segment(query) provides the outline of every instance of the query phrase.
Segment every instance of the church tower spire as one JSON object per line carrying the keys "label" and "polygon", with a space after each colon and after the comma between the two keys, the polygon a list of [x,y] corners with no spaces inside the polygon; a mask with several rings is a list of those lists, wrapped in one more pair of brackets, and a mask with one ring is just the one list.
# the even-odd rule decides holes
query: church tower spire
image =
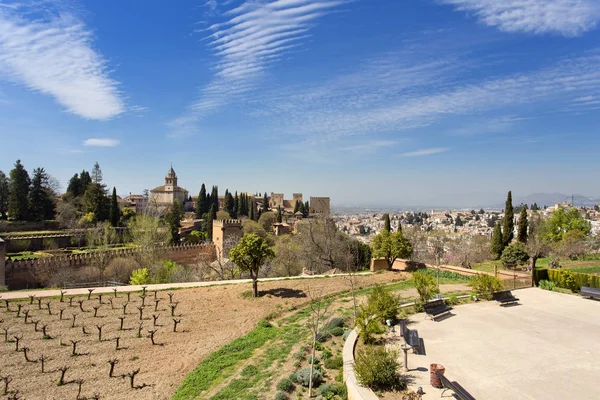
{"label": "church tower spire", "polygon": [[173,191],[176,186],[177,188],[177,176],[171,164],[170,170],[169,171],[165,178],[165,189],[171,191]]}

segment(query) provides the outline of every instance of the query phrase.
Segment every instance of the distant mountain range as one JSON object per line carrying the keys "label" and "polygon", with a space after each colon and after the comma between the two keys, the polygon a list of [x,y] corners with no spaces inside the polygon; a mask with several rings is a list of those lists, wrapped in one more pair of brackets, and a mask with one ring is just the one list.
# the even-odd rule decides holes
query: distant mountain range
{"label": "distant mountain range", "polygon": [[[350,205],[334,204],[332,207],[334,213],[339,214],[343,213],[350,214],[365,212],[371,212],[375,213],[380,212],[409,211],[430,211],[433,209],[453,209],[457,210],[462,209],[477,209],[482,208],[490,210],[500,210],[504,208],[504,202],[500,203],[488,203],[481,199],[472,204],[452,205],[443,206],[439,204],[434,206],[430,205],[386,205],[382,204],[360,205],[361,204]],[[523,203],[529,205],[536,203],[541,208],[544,206],[550,206],[565,201],[576,206],[583,206],[592,207],[597,204],[600,204],[600,198],[596,197],[590,197],[579,194],[567,195],[567,194],[555,192],[556,193],[535,193],[525,196],[517,196],[513,197],[513,205],[516,206]],[[493,197],[498,199],[498,196]]]}
{"label": "distant mountain range", "polygon": [[553,205],[565,201],[576,206],[583,206],[592,207],[600,202],[600,198],[594,198],[578,194],[569,195],[561,193],[536,193],[523,197],[516,197],[512,199],[515,206],[521,203],[529,204],[537,203],[540,207]]}

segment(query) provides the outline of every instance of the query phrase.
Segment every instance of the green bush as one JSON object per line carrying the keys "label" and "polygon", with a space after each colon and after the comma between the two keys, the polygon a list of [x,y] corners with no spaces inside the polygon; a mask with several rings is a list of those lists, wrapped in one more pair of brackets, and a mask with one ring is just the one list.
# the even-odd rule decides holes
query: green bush
{"label": "green bush", "polygon": [[344,332],[344,328],[340,327],[335,327],[329,331],[329,333],[331,336],[335,336],[338,337],[343,335],[345,331]]}
{"label": "green bush", "polygon": [[359,383],[374,390],[400,390],[406,387],[406,379],[399,374],[401,364],[398,361],[398,352],[394,350],[387,350],[382,346],[366,346],[357,350],[354,366],[357,378]]}
{"label": "green bush", "polygon": [[[296,382],[305,387],[309,387],[310,373],[310,368],[305,368],[296,372],[295,376]],[[313,387],[319,385],[323,380],[323,376],[321,372],[315,368],[313,369],[312,380]]]}
{"label": "green bush", "polygon": [[293,358],[300,361],[304,360],[306,356],[306,351],[301,351],[303,350],[299,351],[293,355]]}
{"label": "green bush", "polygon": [[335,385],[327,383],[324,383],[319,386],[319,391],[321,396],[325,397],[326,399],[330,399],[337,394],[338,394],[338,389],[337,385]]}
{"label": "green bush", "polygon": [[325,360],[324,363],[324,367],[328,369],[333,370],[338,369],[343,366],[343,360],[342,356],[335,356],[337,357],[332,357]]}
{"label": "green bush", "polygon": [[346,341],[351,332],[351,330],[347,330],[343,333],[342,338],[345,342]]}
{"label": "green bush", "polygon": [[431,274],[424,271],[419,270],[412,274],[412,280],[419,295],[421,303],[425,303],[432,298],[435,294],[439,293],[439,289],[434,278]]}
{"label": "green bush", "polygon": [[491,300],[493,296],[491,295],[495,292],[503,290],[504,288],[502,281],[497,277],[485,274],[478,274],[473,277],[469,284],[472,288],[475,294],[479,295],[479,297],[487,300]]}
{"label": "green bush", "polygon": [[458,296],[452,295],[446,301],[448,305],[457,305],[459,302]]}
{"label": "green bush", "polygon": [[334,328],[343,327],[344,325],[345,324],[343,319],[341,318],[336,317],[329,320],[325,325],[323,329],[324,330],[330,330]]}
{"label": "green bush", "polygon": [[333,354],[332,354],[331,350],[327,349],[326,349],[322,352],[321,356],[323,360],[326,360],[332,357]]}
{"label": "green bush", "polygon": [[284,378],[280,380],[276,386],[276,389],[283,392],[292,393],[295,388],[295,386],[293,382],[290,378]]}
{"label": "green bush", "polygon": [[556,284],[556,286],[574,291],[578,291],[582,286],[586,286],[596,288],[600,288],[600,275],[596,275],[583,273],[574,272],[567,269],[548,269],[548,279]]}
{"label": "green bush", "polygon": [[277,392],[274,398],[274,400],[288,400],[288,397],[286,393],[280,391],[278,392]]}
{"label": "green bush", "polygon": [[142,269],[137,269],[133,270],[129,281],[130,285],[144,285],[148,283],[150,279],[149,275],[148,270],[147,268],[140,268]]}
{"label": "green bush", "polygon": [[530,257],[526,251],[524,244],[520,242],[516,242],[511,244],[503,250],[501,257],[501,261],[505,268],[514,268],[519,265],[526,263]]}
{"label": "green bush", "polygon": [[541,280],[539,283],[539,287],[542,289],[552,291],[555,289],[556,285],[554,282],[546,280]]}
{"label": "green bush", "polygon": [[385,332],[384,328],[380,324],[375,315],[370,312],[366,307],[362,306],[359,309],[359,313],[357,317],[356,324],[356,328],[359,335],[363,342],[367,344],[373,343],[375,339],[374,335],[379,334]]}
{"label": "green bush", "polygon": [[[314,358],[314,363],[312,364],[316,365],[320,364],[320,360],[316,355]],[[313,357],[311,356],[309,356],[308,361],[309,365],[313,359]]]}
{"label": "green bush", "polygon": [[396,296],[383,286],[378,285],[374,288],[373,288],[367,299],[367,303],[366,308],[379,319],[379,322],[384,323],[387,319],[395,320],[398,313],[399,312],[400,298]]}

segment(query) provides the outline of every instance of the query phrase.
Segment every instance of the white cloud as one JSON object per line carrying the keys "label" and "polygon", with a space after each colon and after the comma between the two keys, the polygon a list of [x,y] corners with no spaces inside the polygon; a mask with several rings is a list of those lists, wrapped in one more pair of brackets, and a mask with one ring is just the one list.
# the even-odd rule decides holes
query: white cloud
{"label": "white cloud", "polygon": [[115,139],[105,138],[89,138],[83,142],[84,146],[97,147],[115,147],[119,145],[120,141]]}
{"label": "white cloud", "polygon": [[32,90],[51,96],[69,112],[85,118],[103,120],[116,116],[124,111],[125,107],[118,89],[118,83],[109,77],[106,59],[93,48],[93,35],[80,20],[71,13],[62,11],[50,12],[46,3],[44,10],[45,19],[25,18],[33,12],[29,9],[22,9],[20,5],[14,3],[11,7],[0,8],[0,74]]}
{"label": "white cloud", "polygon": [[373,153],[381,149],[393,147],[397,145],[399,141],[387,140],[372,140],[374,141],[369,141],[357,144],[346,146],[341,148],[342,151],[356,152],[361,153]]}
{"label": "white cloud", "polygon": [[596,0],[438,0],[443,3],[452,5],[461,11],[473,12],[479,21],[489,26],[496,27],[500,30],[508,32],[523,32],[537,34],[558,34],[570,37],[577,36],[595,28],[600,18],[600,3]]}
{"label": "white cloud", "polygon": [[214,76],[211,82],[200,90],[199,99],[191,105],[188,113],[170,123],[173,132],[169,136],[186,136],[195,132],[194,123],[245,94],[255,87],[269,66],[277,62],[287,53],[299,46],[308,37],[313,22],[347,0],[279,0],[264,2],[247,0],[237,7],[224,13],[226,20],[212,25],[207,29],[210,33],[207,38],[208,44],[218,60],[214,68]]}
{"label": "white cloud", "polygon": [[438,154],[443,153],[449,151],[449,148],[443,147],[438,147],[436,148],[427,148],[409,152],[406,152],[399,155],[402,157],[413,157],[426,156]]}

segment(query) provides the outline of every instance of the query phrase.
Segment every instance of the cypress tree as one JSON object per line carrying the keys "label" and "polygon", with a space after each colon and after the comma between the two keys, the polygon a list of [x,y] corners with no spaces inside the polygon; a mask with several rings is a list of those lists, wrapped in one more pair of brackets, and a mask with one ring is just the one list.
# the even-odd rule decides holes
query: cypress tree
{"label": "cypress tree", "polygon": [[212,189],[210,198],[215,208],[215,214],[216,216],[216,211],[220,210],[219,209],[218,187],[219,186],[213,186]]}
{"label": "cypress tree", "polygon": [[222,207],[223,211],[225,211],[231,215],[232,215],[233,202],[233,198],[232,197],[230,201],[229,192],[226,190],[223,201]]}
{"label": "cypress tree", "polygon": [[402,227],[400,219],[398,222],[398,227],[397,232],[398,232],[402,234]]}
{"label": "cypress tree", "polygon": [[383,229],[388,232],[391,232],[391,225],[390,218],[388,213],[385,213],[383,217],[384,221],[384,227]]}
{"label": "cypress tree", "polygon": [[54,204],[47,186],[48,182],[48,176],[43,168],[36,168],[33,172],[33,176],[31,182],[31,187],[29,193],[29,219],[39,221],[53,217],[54,212]]}
{"label": "cypress tree", "polygon": [[207,234],[209,239],[212,239],[213,235],[213,222],[216,218],[216,211],[214,203],[213,203],[209,211],[208,216],[206,223],[207,229]]}
{"label": "cypress tree", "polygon": [[514,212],[512,204],[512,194],[509,190],[507,197],[505,208],[505,212],[502,229],[503,233],[503,247],[507,247],[511,242],[514,237]]}
{"label": "cypress tree", "polygon": [[250,220],[255,220],[255,203],[254,198],[251,198],[250,201],[250,206],[248,215]]}
{"label": "cypress tree", "polygon": [[248,216],[249,214],[249,209],[248,198],[247,194],[241,192],[240,197],[240,204],[241,202],[240,208],[240,212],[238,213],[238,217],[243,215],[244,216]]}
{"label": "cypress tree", "polygon": [[281,223],[282,221],[282,215],[281,208],[279,205],[278,207],[276,219],[278,223]]}
{"label": "cypress tree", "polygon": [[236,190],[236,194],[234,200],[236,218],[240,218],[243,214],[243,196],[241,193],[239,196]]}
{"label": "cypress tree", "polygon": [[118,204],[117,198],[116,189],[117,188],[113,187],[110,210],[109,218],[110,222],[113,227],[117,227],[119,225],[120,215],[120,210]]}
{"label": "cypress tree", "polygon": [[181,226],[181,220],[183,217],[184,212],[182,203],[177,199],[175,199],[169,211],[165,216],[165,220],[170,229],[171,235],[171,244],[176,244],[180,243],[179,229]]}
{"label": "cypress tree", "polygon": [[269,206],[268,199],[266,191],[264,194],[263,201],[263,212],[268,210],[269,208]]}
{"label": "cypress tree", "polygon": [[494,229],[492,238],[491,251],[492,256],[494,260],[498,260],[502,253],[504,248],[503,241],[503,236],[501,227],[499,222],[497,222]]}
{"label": "cypress tree", "polygon": [[293,213],[296,214],[296,212],[300,211],[300,204],[299,200],[296,200]]}
{"label": "cypress tree", "polygon": [[8,204],[8,213],[10,217],[16,220],[26,220],[28,216],[29,205],[28,198],[30,183],[30,179],[28,173],[18,159],[10,173]]}
{"label": "cypress tree", "polygon": [[7,216],[8,207],[9,189],[9,182],[7,177],[4,172],[0,171],[0,219],[5,219]]}
{"label": "cypress tree", "polygon": [[524,205],[521,210],[521,211],[518,222],[518,238],[517,238],[519,242],[526,243],[528,238],[528,224],[527,207],[528,206]]}
{"label": "cypress tree", "polygon": [[310,214],[309,201],[306,201],[304,207],[303,213],[303,217],[308,217]]}
{"label": "cypress tree", "polygon": [[196,218],[199,219],[203,218],[203,215],[207,213],[209,210],[209,198],[207,197],[206,188],[204,183],[202,183],[201,187],[196,203]]}

